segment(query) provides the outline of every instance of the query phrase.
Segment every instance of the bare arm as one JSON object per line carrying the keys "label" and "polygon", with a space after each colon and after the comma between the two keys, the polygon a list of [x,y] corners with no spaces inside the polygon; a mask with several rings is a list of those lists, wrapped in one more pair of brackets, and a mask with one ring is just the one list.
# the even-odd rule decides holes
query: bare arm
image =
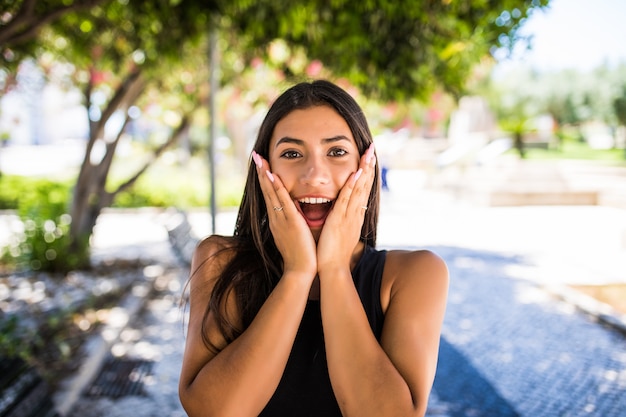
{"label": "bare arm", "polygon": [[[279,177],[271,175],[267,162],[254,153],[255,161],[268,212],[269,225],[276,244],[282,256],[284,271],[282,277],[249,326],[237,339],[227,345],[218,330],[214,317],[209,316],[208,336],[221,350],[216,354],[207,349],[202,340],[202,320],[215,281],[228,259],[220,259],[221,254],[206,263],[191,283],[189,328],[179,388],[181,402],[190,417],[207,416],[255,416],[260,413],[275,391],[283,374],[306,304],[311,285],[317,271],[315,244],[311,233]],[[197,248],[192,265],[193,272],[219,248],[220,244],[210,240]],[[231,317],[237,319],[239,315],[235,308],[234,296],[232,292],[226,309]]]}
{"label": "bare arm", "polygon": [[[223,349],[216,354],[206,348],[202,339],[202,319],[213,287],[213,283],[225,258],[221,254],[201,267],[191,281],[190,294],[190,313],[188,331],[179,386],[180,400],[189,416],[257,416],[269,400],[277,387],[285,367],[306,303],[312,277],[304,277],[294,273],[285,274],[270,295],[249,327],[231,344],[225,345],[224,339],[217,329],[214,317],[209,317],[208,335],[211,341]],[[214,237],[198,246],[191,271],[196,270],[200,260],[204,260],[215,251]],[[237,316],[231,296],[227,308],[230,317]]]}
{"label": "bare arm", "polygon": [[361,157],[358,169],[345,183],[326,220],[317,246],[318,270],[320,285],[321,310],[330,380],[340,408],[344,417],[390,416],[424,416],[436,368],[440,331],[444,315],[448,284],[448,272],[445,263],[433,253],[426,251],[405,252],[393,251],[388,253],[383,274],[383,285],[381,289],[381,305],[386,315],[380,345],[373,334],[351,276],[350,264],[359,247],[359,238],[367,207],[368,199],[376,173],[376,161],[372,145]]}
{"label": "bare arm", "polygon": [[385,269],[385,280],[387,287],[382,290],[383,306],[386,310],[381,345],[374,337],[349,272],[345,270],[320,271],[322,314],[329,372],[334,391],[344,416],[423,416],[426,410],[427,401],[435,374],[441,326],[445,309],[448,283],[448,273],[444,262],[429,251],[415,252],[389,252]]}

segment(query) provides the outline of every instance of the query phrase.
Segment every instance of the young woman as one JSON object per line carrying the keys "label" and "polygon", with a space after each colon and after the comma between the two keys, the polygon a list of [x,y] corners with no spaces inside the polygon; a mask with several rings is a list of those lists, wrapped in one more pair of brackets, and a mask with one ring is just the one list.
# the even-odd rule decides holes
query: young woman
{"label": "young woman", "polygon": [[362,111],[352,97],[339,87],[325,80],[298,84],[283,93],[271,107],[259,131],[233,237],[211,236],[199,243],[191,265],[189,325],[179,389],[180,399],[189,416],[358,416],[424,416],[435,373],[440,333],[447,298],[448,274],[445,262],[429,251],[380,251],[375,249],[379,199],[379,177],[372,137]]}

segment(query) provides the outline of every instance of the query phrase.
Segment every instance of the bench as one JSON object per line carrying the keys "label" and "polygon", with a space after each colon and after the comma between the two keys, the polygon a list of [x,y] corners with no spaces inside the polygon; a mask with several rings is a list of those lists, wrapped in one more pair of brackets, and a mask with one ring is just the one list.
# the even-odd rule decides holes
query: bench
{"label": "bench", "polygon": [[193,229],[186,213],[179,209],[170,209],[165,224],[171,246],[180,261],[187,265],[191,265],[191,260],[196,247],[200,239],[193,233]]}
{"label": "bench", "polygon": [[51,393],[48,386],[33,367],[29,366],[20,358],[0,358],[0,416],[5,417],[58,417],[59,415],[56,411],[52,400]]}

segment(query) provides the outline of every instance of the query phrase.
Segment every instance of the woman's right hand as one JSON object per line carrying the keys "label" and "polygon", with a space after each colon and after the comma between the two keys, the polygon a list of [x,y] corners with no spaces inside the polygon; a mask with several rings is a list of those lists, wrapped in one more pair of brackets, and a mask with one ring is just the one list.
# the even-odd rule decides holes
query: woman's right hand
{"label": "woman's right hand", "polygon": [[282,182],[279,176],[271,173],[269,163],[253,150],[252,157],[256,165],[258,177],[266,204],[270,229],[276,245],[282,256],[284,273],[293,272],[309,277],[313,279],[317,273],[317,260],[315,240],[306,222],[297,209],[294,202]]}

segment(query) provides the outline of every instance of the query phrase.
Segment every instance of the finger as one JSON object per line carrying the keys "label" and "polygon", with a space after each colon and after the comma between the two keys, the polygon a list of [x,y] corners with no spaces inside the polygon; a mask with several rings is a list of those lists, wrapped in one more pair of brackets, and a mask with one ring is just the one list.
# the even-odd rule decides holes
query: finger
{"label": "finger", "polygon": [[344,185],[341,189],[333,206],[332,211],[340,222],[351,218],[354,214],[355,207],[364,206],[367,204],[367,200],[361,201],[362,199],[357,197],[356,186],[362,182],[362,178],[364,171],[360,167],[358,170],[350,175]]}
{"label": "finger", "polygon": [[271,172],[268,162],[262,157],[253,151],[253,158],[257,166],[257,171],[259,175],[259,179],[266,203],[268,213],[274,212],[279,217],[292,217],[298,213],[293,201],[279,176]]}
{"label": "finger", "polygon": [[355,174],[352,179],[353,184],[348,209],[352,212],[356,210],[364,213],[367,208],[367,205],[377,171],[376,164],[376,158],[373,145],[372,143],[368,149],[361,158],[359,170]]}
{"label": "finger", "polygon": [[[374,144],[372,143],[361,157],[359,163],[359,170],[361,170],[367,174],[371,173],[375,173],[376,161],[376,157],[374,148]],[[353,180],[355,182],[359,179],[361,175],[357,175]]]}
{"label": "finger", "polygon": [[372,143],[361,157],[359,163],[359,169],[348,178],[341,190],[333,207],[333,211],[342,213],[342,218],[351,215],[357,210],[363,213],[367,208],[367,203],[369,199],[369,195],[375,174],[375,162],[374,147]]}
{"label": "finger", "polygon": [[257,175],[266,206],[267,211],[270,215],[274,212],[280,212],[282,206],[274,188],[273,183],[275,179],[271,172],[269,170],[269,165],[267,161],[263,159],[260,155],[253,151],[252,156],[253,160],[255,163],[257,171]]}
{"label": "finger", "polygon": [[296,210],[295,206],[279,176],[268,171],[266,171],[266,175],[271,184],[271,187],[274,193],[275,199],[272,199],[274,205],[270,208],[280,217],[281,216],[285,218],[291,218]]}

